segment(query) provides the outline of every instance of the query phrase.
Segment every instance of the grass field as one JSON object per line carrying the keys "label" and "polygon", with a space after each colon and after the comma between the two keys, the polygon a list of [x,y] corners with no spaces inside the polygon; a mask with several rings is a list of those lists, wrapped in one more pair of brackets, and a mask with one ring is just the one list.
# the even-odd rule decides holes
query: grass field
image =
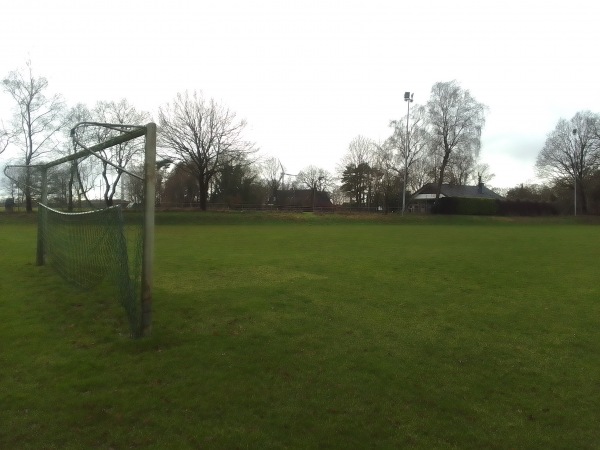
{"label": "grass field", "polygon": [[417,218],[292,215],[170,213],[157,216],[153,335],[141,340],[129,340],[125,315],[116,303],[96,292],[79,292],[64,285],[49,267],[35,267],[35,223],[27,215],[0,216],[0,448],[446,448],[600,448],[600,293],[599,282],[600,226],[563,219],[541,220],[421,217]]}

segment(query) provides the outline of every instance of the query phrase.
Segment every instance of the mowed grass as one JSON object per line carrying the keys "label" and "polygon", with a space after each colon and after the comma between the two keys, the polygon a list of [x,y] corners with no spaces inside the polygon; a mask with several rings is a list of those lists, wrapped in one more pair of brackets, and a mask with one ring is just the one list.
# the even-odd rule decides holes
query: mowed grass
{"label": "mowed grass", "polygon": [[595,224],[467,218],[359,219],[308,215],[218,215],[174,213],[157,217],[153,334],[142,340],[129,340],[125,315],[116,302],[96,292],[79,292],[64,285],[49,267],[35,267],[35,225],[25,218],[0,221],[0,448],[597,448],[600,444],[600,296],[599,282],[600,228]]}

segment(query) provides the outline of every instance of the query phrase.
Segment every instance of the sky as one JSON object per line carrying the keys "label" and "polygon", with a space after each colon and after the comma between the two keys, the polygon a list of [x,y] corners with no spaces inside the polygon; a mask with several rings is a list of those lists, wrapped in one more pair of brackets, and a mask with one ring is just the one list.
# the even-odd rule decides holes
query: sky
{"label": "sky", "polygon": [[[387,0],[296,0],[130,1],[33,0],[25,2],[7,1],[0,3],[0,78],[31,61],[35,75],[49,79],[48,93],[61,93],[70,106],[125,98],[137,108],[150,112],[157,121],[158,107],[173,100],[178,92],[196,91],[228,107],[248,123],[245,136],[260,148],[260,155],[278,157],[289,174],[313,165],[335,173],[352,140],[360,135],[381,143],[392,133],[388,123],[406,115],[405,91],[414,92],[414,104],[426,104],[434,82],[456,80],[488,109],[482,137],[481,161],[488,164],[495,176],[488,184],[502,189],[537,182],[534,164],[548,134],[561,118],[570,119],[578,110],[600,111],[600,89],[598,85],[599,4],[591,0],[552,1],[512,0],[495,1],[469,0],[423,0],[411,2]],[[0,118],[7,124],[10,114],[10,96],[0,92]]]}

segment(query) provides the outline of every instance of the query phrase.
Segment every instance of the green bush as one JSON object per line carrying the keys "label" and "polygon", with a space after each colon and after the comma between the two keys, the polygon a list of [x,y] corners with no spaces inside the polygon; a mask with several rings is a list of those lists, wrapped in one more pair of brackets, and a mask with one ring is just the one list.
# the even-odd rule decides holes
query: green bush
{"label": "green bush", "polygon": [[460,215],[488,215],[511,216],[546,216],[558,214],[555,206],[549,203],[529,201],[513,201],[490,199],[468,198],[454,198],[444,197],[439,199],[438,205],[434,207],[433,212],[437,214]]}
{"label": "green bush", "polygon": [[437,214],[477,215],[496,215],[498,212],[498,201],[493,199],[465,198],[459,198],[443,197],[439,199],[438,204],[434,207],[433,212]]}
{"label": "green bush", "polygon": [[551,203],[526,200],[506,200],[502,201],[499,201],[498,214],[508,216],[542,216],[557,215],[558,211],[555,205]]}

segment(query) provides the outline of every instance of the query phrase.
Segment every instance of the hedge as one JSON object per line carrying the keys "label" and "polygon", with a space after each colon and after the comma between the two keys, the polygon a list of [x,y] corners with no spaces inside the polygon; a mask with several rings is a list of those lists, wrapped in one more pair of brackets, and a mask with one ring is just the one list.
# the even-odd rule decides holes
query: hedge
{"label": "hedge", "polygon": [[432,211],[437,214],[474,215],[498,215],[507,216],[511,215],[524,216],[555,215],[559,213],[553,204],[533,201],[512,201],[493,199],[467,198],[462,198],[442,197],[434,207]]}

